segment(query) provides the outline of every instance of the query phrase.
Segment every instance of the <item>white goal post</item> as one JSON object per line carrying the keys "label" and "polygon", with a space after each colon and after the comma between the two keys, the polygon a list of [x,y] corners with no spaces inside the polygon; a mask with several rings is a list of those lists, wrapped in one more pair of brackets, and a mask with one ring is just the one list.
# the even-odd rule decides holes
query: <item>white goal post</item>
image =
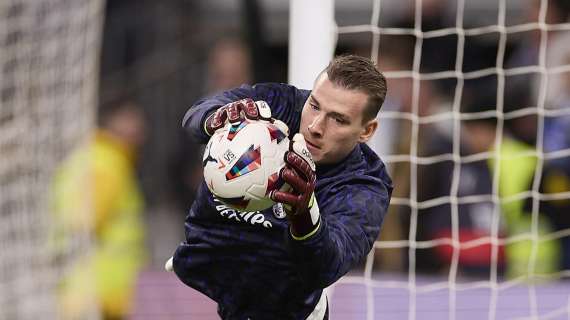
{"label": "white goal post", "polygon": [[326,67],[333,55],[336,44],[336,35],[334,19],[334,0],[314,0],[310,1],[296,0],[290,0],[289,47],[288,72],[289,83],[300,88],[308,89],[312,88],[313,83],[317,74]]}

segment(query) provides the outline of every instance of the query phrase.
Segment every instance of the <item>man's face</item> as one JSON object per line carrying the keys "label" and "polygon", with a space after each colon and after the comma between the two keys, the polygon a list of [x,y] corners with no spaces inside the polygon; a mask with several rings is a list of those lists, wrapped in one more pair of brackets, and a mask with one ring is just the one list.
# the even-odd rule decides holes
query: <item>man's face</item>
{"label": "man's face", "polygon": [[346,89],[336,85],[329,80],[327,74],[323,73],[316,81],[313,89],[302,110],[300,130],[306,140],[308,148],[317,164],[326,164],[335,163],[346,157],[358,143],[367,141],[375,131],[377,124],[376,119],[363,123],[363,116],[368,98],[363,91]]}

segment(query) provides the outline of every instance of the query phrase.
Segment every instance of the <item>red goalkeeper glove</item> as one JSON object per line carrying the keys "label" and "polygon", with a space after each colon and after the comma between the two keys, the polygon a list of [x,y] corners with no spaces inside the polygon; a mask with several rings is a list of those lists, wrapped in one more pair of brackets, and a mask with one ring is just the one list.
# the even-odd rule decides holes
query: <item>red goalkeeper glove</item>
{"label": "red goalkeeper glove", "polygon": [[320,221],[320,214],[317,202],[314,195],[314,191],[316,183],[315,164],[306,146],[305,140],[301,134],[297,133],[291,141],[290,150],[285,153],[285,157],[286,167],[281,170],[280,177],[293,188],[290,192],[278,191],[273,191],[271,195],[272,200],[285,204],[285,210],[290,221],[291,233],[294,239],[301,240],[308,238],[318,230]]}
{"label": "red goalkeeper glove", "polygon": [[227,120],[231,123],[237,123],[243,121],[244,119],[255,120],[263,119],[264,120],[271,120],[271,110],[265,101],[258,101],[254,102],[250,97],[245,99],[239,100],[228,104],[218,109],[207,118],[204,124],[204,128],[206,133],[211,136],[219,129],[224,127]]}

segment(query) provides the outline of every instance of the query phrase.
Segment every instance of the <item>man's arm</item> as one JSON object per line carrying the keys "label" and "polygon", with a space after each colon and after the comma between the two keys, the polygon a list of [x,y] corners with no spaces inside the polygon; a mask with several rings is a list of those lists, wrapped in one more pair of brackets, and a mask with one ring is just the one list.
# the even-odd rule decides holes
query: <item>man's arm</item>
{"label": "man's arm", "polygon": [[387,211],[391,189],[384,184],[372,184],[347,185],[335,190],[335,194],[329,194],[327,199],[317,199],[321,210],[321,224],[316,233],[307,239],[297,240],[290,234],[288,238],[290,248],[293,255],[306,279],[310,280],[309,286],[323,288],[330,285],[339,279],[358,263],[364,260],[378,237],[383,219]]}
{"label": "man's arm", "polygon": [[285,154],[286,167],[280,171],[280,176],[292,189],[284,191],[273,190],[270,195],[273,200],[284,204],[290,226],[287,238],[294,258],[309,287],[318,287],[323,288],[333,283],[366,257],[378,237],[383,219],[387,211],[392,190],[391,181],[383,165],[378,168],[378,176],[369,176],[358,172],[351,173],[349,179],[341,179],[335,187],[329,187],[325,194],[321,193],[319,198],[315,198],[316,176],[316,167],[302,135],[298,133],[292,138],[289,150]]}
{"label": "man's arm", "polygon": [[241,99],[250,98],[255,101],[262,100],[267,102],[270,107],[271,111],[273,117],[282,121],[287,124],[292,134],[298,131],[300,119],[300,115],[303,105],[309,94],[309,90],[301,90],[289,85],[276,83],[265,83],[253,85],[244,85],[238,88],[226,91],[208,98],[202,99],[192,106],[186,113],[183,120],[182,125],[197,142],[204,143],[208,141],[209,137],[204,130],[204,122],[209,115],[220,107]]}

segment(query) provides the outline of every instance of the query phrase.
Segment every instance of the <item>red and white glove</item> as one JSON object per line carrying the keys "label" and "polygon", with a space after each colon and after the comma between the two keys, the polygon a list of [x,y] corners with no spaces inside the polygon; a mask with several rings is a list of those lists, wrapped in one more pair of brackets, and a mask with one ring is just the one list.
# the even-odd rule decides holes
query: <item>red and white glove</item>
{"label": "red and white glove", "polygon": [[265,120],[269,121],[271,118],[271,109],[265,101],[254,101],[249,98],[239,100],[228,104],[220,108],[209,116],[204,123],[204,130],[210,137],[219,129],[224,127],[228,121],[231,123],[239,123],[245,119],[254,120]]}
{"label": "red and white glove", "polygon": [[290,148],[285,154],[284,159],[287,165],[280,171],[280,177],[293,188],[288,192],[276,190],[272,192],[270,196],[273,201],[279,202],[285,204],[285,210],[290,221],[291,233],[294,239],[301,240],[308,238],[318,230],[320,221],[320,214],[317,202],[314,195],[314,191],[316,184],[315,164],[307,147],[303,136],[298,132],[291,141]]}

